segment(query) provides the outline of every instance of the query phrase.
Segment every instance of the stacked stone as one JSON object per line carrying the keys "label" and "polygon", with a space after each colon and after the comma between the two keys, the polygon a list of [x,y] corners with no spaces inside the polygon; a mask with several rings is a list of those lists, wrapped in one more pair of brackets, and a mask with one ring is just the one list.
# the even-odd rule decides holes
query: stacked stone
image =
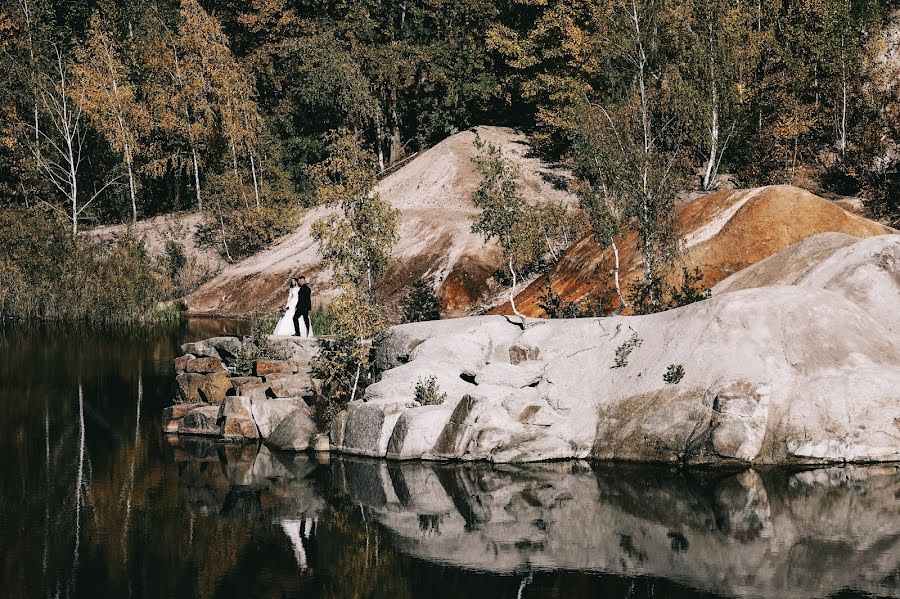
{"label": "stacked stone", "polygon": [[[316,429],[310,408],[321,388],[321,383],[311,377],[311,362],[320,349],[319,340],[271,338],[270,343],[278,353],[289,357],[283,360],[259,359],[253,365],[253,376],[231,376],[230,373],[245,350],[244,341],[237,337],[216,337],[199,342],[184,344],[181,348],[182,355],[175,360],[178,403],[163,410],[163,424],[165,433],[213,437],[232,442],[255,442],[261,439],[271,448],[300,451],[316,444]],[[328,449],[327,435],[316,445],[320,449]]]}

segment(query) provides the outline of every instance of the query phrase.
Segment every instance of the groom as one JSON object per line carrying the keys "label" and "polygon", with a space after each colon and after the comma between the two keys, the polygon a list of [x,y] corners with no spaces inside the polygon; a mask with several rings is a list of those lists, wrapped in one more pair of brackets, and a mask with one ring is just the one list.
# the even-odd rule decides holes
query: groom
{"label": "groom", "polygon": [[306,284],[306,280],[304,276],[300,276],[298,279],[299,290],[297,303],[293,318],[294,327],[296,336],[300,336],[299,320],[302,315],[305,326],[305,335],[307,338],[310,334],[310,326],[309,313],[311,310],[311,288]]}

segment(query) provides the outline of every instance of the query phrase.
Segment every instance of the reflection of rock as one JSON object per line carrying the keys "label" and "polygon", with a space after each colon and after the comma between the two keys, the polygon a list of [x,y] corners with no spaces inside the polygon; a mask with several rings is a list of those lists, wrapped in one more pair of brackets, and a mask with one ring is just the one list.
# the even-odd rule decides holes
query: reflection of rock
{"label": "reflection of rock", "polygon": [[324,507],[324,502],[313,483],[313,476],[319,466],[317,462],[301,454],[272,452],[266,446],[223,444],[194,437],[169,437],[168,452],[169,458],[178,464],[178,477],[183,499],[189,509],[219,515],[223,517],[242,516],[303,519],[319,517]]}
{"label": "reflection of rock", "polygon": [[660,467],[595,464],[579,461],[518,465],[423,463],[335,457],[325,466],[301,454],[276,452],[262,445],[225,445],[195,439],[170,437],[170,455],[177,465],[180,490],[188,508],[221,517],[261,517],[278,524],[290,540],[299,567],[309,554],[315,519],[329,518],[325,500],[371,514],[396,548],[416,558],[447,565],[506,574],[531,570],[585,570],[629,576],[648,576],[669,579],[712,594],[728,596],[801,597],[827,596],[848,588],[879,595],[900,597],[890,578],[900,567],[900,466],[843,467],[803,471],[710,470],[686,471]]}
{"label": "reflection of rock", "polygon": [[810,597],[830,594],[846,587],[890,591],[880,586],[883,577],[900,567],[900,511],[895,494],[900,492],[900,467],[847,467],[796,473],[743,471],[736,474],[709,472],[685,473],[661,468],[591,465],[581,461],[518,466],[461,465],[381,462],[346,458],[333,461],[333,490],[371,509],[402,551],[439,563],[506,573],[531,569],[568,569],[663,577],[718,594],[782,597]]}

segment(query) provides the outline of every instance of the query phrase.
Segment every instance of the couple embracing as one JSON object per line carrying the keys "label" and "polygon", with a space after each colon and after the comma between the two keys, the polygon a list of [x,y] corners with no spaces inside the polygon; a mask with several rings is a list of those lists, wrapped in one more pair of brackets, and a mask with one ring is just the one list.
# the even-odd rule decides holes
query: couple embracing
{"label": "couple embracing", "polygon": [[304,275],[290,280],[289,292],[284,314],[278,322],[273,333],[275,335],[313,337],[309,316],[312,307],[311,300],[311,288],[307,285]]}

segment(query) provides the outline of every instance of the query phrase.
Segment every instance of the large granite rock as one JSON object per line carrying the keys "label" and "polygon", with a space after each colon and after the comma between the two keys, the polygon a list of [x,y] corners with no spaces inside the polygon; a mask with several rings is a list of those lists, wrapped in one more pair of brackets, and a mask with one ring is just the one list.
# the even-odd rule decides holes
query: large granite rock
{"label": "large granite rock", "polygon": [[297,405],[274,429],[264,440],[267,445],[274,449],[292,451],[304,451],[309,447],[318,432],[309,410],[305,403]]}
{"label": "large granite rock", "polygon": [[253,441],[259,438],[257,426],[251,413],[251,402],[249,398],[237,396],[227,396],[220,405],[218,420],[220,427],[220,434],[225,441]]}
{"label": "large granite rock", "polygon": [[219,404],[232,388],[232,383],[224,372],[216,372],[208,374],[184,373],[176,376],[176,381],[179,399],[186,403],[194,403],[201,402]]}
{"label": "large granite rock", "polygon": [[[330,441],[341,452],[374,456],[518,462],[566,458],[582,458],[679,463],[786,463],[871,462],[900,460],[900,308],[900,235],[885,235],[847,245],[831,244],[822,261],[797,278],[795,285],[742,289],[658,315],[538,321],[524,331],[503,317],[479,317],[395,326],[381,339],[375,362],[388,368],[379,381],[367,388],[364,402],[352,402]],[[416,382],[433,375],[448,399],[437,409],[424,411],[414,399]]]}
{"label": "large granite rock", "polygon": [[178,429],[178,434],[212,436],[220,436],[220,427],[218,422],[220,407],[216,406],[205,406],[197,407],[189,411],[180,419]]}
{"label": "large granite rock", "polygon": [[253,399],[251,403],[251,412],[263,439],[267,440],[285,418],[297,409],[308,412],[308,407],[302,399],[290,398],[273,399],[268,398]]}
{"label": "large granite rock", "polygon": [[203,407],[208,404],[196,403],[177,403],[163,409],[162,416],[162,425],[164,433],[177,433],[181,419],[190,411],[198,407]]}

